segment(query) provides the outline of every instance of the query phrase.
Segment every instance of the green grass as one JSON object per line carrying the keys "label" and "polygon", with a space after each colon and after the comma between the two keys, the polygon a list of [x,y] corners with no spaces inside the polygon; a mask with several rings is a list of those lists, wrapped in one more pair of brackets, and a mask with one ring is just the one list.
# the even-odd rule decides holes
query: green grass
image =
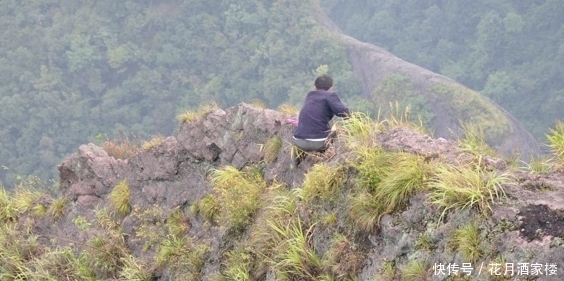
{"label": "green grass", "polygon": [[418,191],[426,189],[426,181],[429,168],[424,162],[422,157],[407,153],[397,152],[388,152],[376,147],[367,147],[357,151],[359,158],[357,162],[353,162],[352,166],[358,170],[357,184],[360,189],[360,191],[352,195],[350,211],[350,216],[359,228],[364,231],[371,231],[378,225],[379,219],[383,214],[393,212],[405,206],[411,196]]}
{"label": "green grass", "polygon": [[414,260],[407,263],[401,270],[401,281],[423,281],[432,280],[429,276],[430,268],[429,264],[425,261],[419,260]]}
{"label": "green grass", "polygon": [[114,186],[108,197],[111,206],[119,215],[123,216],[127,215],[131,211],[130,200],[131,192],[127,180],[122,180]]}
{"label": "green grass", "polygon": [[122,236],[115,232],[111,231],[96,235],[89,240],[84,254],[91,268],[97,277],[101,279],[110,278],[117,278],[121,269],[123,266],[123,258],[130,254],[127,246]]}
{"label": "green grass", "polygon": [[266,185],[259,170],[255,168],[249,168],[244,171],[241,171],[231,166],[226,166],[212,172],[210,176],[210,181],[213,187],[216,201],[219,207],[219,223],[224,226],[240,229],[247,225],[255,211],[260,207],[260,196]]}
{"label": "green grass", "polygon": [[248,281],[254,280],[252,273],[255,269],[256,265],[256,259],[252,251],[247,249],[243,247],[240,247],[235,250],[227,252],[226,255],[226,261],[222,264],[225,266],[225,270],[223,272],[223,277],[227,278],[227,280]]}
{"label": "green grass", "polygon": [[546,136],[548,141],[548,147],[553,155],[559,160],[560,166],[564,166],[564,122],[558,120],[555,124],[555,128],[551,128]]}
{"label": "green grass", "polygon": [[380,201],[375,196],[368,192],[361,192],[354,195],[350,199],[350,204],[349,215],[354,223],[355,227],[362,231],[369,232],[377,228],[381,217],[384,213],[385,208]]}
{"label": "green grass", "polygon": [[358,112],[352,112],[349,118],[340,120],[337,124],[340,132],[339,135],[343,137],[347,147],[353,150],[360,147],[371,147],[375,146],[376,134],[384,129],[383,125],[375,122],[366,114]]}
{"label": "green grass", "polygon": [[123,265],[119,274],[119,280],[142,281],[149,281],[153,280],[152,270],[149,264],[139,259],[132,255],[126,255],[121,258]]}
{"label": "green grass", "polygon": [[382,264],[382,266],[379,273],[373,277],[372,281],[392,281],[396,280],[395,278],[396,274],[396,270],[393,261],[385,260],[384,260]]}
{"label": "green grass", "polygon": [[268,259],[272,269],[279,280],[317,280],[323,271],[323,265],[322,261],[310,244],[310,240],[315,224],[307,228],[303,224],[298,215],[294,219],[287,223],[278,221],[268,221],[268,226],[274,231],[277,241],[273,256]]}
{"label": "green grass", "polygon": [[210,249],[208,245],[202,244],[197,245],[188,237],[184,237],[168,236],[163,240],[155,257],[156,265],[162,268],[169,268],[174,270],[172,276],[173,280],[200,280],[201,276],[201,270],[205,262],[206,256]]}
{"label": "green grass", "polygon": [[484,248],[482,247],[478,225],[475,223],[469,223],[458,228],[454,231],[449,241],[450,247],[459,253],[464,261],[473,263],[477,261],[484,256],[485,252]]}
{"label": "green grass", "polygon": [[330,247],[323,257],[323,266],[326,272],[330,272],[333,277],[337,280],[350,280],[358,276],[359,273],[364,264],[365,256],[360,250],[357,244],[352,241],[346,236],[342,234],[337,234],[333,239]]}
{"label": "green grass", "polygon": [[332,202],[336,200],[339,193],[339,189],[344,180],[344,170],[339,166],[331,166],[323,162],[314,165],[307,173],[302,188],[297,189],[297,194],[306,204],[317,198],[323,203],[328,202]]}
{"label": "green grass", "polygon": [[414,123],[414,118],[412,115],[412,110],[410,105],[408,105],[403,108],[400,105],[398,101],[394,102],[395,103],[390,102],[389,107],[389,116],[384,119],[381,122],[387,130],[398,127],[404,127],[413,130],[422,134],[426,134],[426,130],[423,121],[419,116],[418,123]]}
{"label": "green grass", "polygon": [[512,178],[507,174],[485,170],[479,163],[472,166],[455,166],[447,164],[440,164],[435,167],[434,174],[428,184],[431,191],[429,198],[432,203],[443,209],[440,218],[441,221],[448,210],[455,209],[463,209],[476,207],[482,214],[487,215],[491,210],[491,204],[505,195],[503,185],[510,183]]}
{"label": "green grass", "polygon": [[274,162],[277,158],[280,150],[282,146],[282,139],[278,136],[273,136],[264,143],[260,148],[264,155],[264,159],[266,163],[270,163]]}
{"label": "green grass", "polygon": [[9,191],[8,191],[1,186],[0,187],[0,223],[5,223],[10,221],[14,221],[17,217],[17,210],[12,199],[12,196]]}
{"label": "green grass", "polygon": [[190,211],[195,214],[199,214],[203,216],[207,220],[211,222],[216,222],[220,212],[220,208],[213,194],[206,194],[202,199],[195,203],[190,207]]}
{"label": "green grass", "polygon": [[495,156],[496,152],[491,148],[487,144],[484,139],[484,133],[483,129],[474,123],[469,122],[462,124],[463,138],[460,138],[458,141],[462,151],[466,151],[475,155],[486,155]]}
{"label": "green grass", "polygon": [[53,200],[50,205],[47,211],[48,215],[55,219],[58,219],[64,216],[64,211],[67,204],[67,200],[65,197],[61,197]]}

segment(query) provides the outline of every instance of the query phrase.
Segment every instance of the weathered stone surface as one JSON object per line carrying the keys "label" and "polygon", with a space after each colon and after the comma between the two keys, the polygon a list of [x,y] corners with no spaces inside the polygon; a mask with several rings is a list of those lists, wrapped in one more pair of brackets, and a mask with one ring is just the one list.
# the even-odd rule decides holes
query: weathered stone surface
{"label": "weathered stone surface", "polygon": [[[337,139],[333,148],[323,154],[310,156],[295,170],[290,170],[290,140],[293,127],[283,122],[287,116],[275,111],[242,104],[223,110],[214,110],[197,120],[181,125],[177,137],[167,137],[158,145],[148,151],[142,151],[126,160],[117,160],[111,157],[101,148],[93,144],[84,145],[59,165],[61,189],[70,202],[63,218],[53,223],[38,226],[38,231],[47,237],[59,237],[60,244],[77,243],[78,249],[91,237],[102,231],[95,219],[96,211],[102,208],[112,209],[107,198],[115,184],[126,179],[131,191],[130,204],[133,212],[118,218],[128,245],[136,256],[151,260],[155,250],[143,251],[143,241],[135,237],[141,223],[139,212],[158,206],[165,217],[177,208],[186,209],[212,191],[207,178],[211,170],[229,164],[239,168],[256,164],[263,170],[266,181],[283,183],[290,189],[300,188],[308,169],[317,163],[326,162],[337,164],[346,163],[350,156],[341,139]],[[397,267],[402,267],[410,260],[419,259],[442,264],[468,262],[450,249],[449,242],[455,229],[471,221],[477,220],[492,255],[479,260],[485,263],[493,262],[496,257],[504,257],[506,262],[553,263],[564,266],[563,216],[564,202],[563,174],[559,172],[540,174],[511,171],[504,160],[492,157],[484,157],[481,162],[489,169],[505,172],[515,178],[514,183],[504,187],[507,198],[492,206],[492,216],[478,218],[470,211],[449,212],[442,223],[436,223],[441,211],[429,203],[428,194],[422,192],[411,197],[408,205],[399,212],[382,216],[379,228],[356,241],[366,254],[359,280],[371,280],[386,260],[394,261]],[[408,152],[423,156],[428,161],[443,161],[456,165],[472,157],[460,150],[456,142],[440,138],[435,138],[403,128],[397,128],[377,134],[376,140],[381,147],[387,150]],[[198,216],[188,216],[186,234],[196,241],[209,244],[211,249],[203,270],[204,280],[208,280],[219,271],[222,251],[234,243],[225,229],[206,222]],[[283,143],[276,160],[265,164],[260,146],[274,136],[280,137]],[[330,229],[321,227],[312,233],[312,244],[319,253],[327,252],[331,242]],[[423,234],[435,244],[431,250],[422,250],[419,243]],[[80,230],[74,220],[80,216],[90,223],[89,231]],[[168,280],[171,272],[157,272],[157,280]],[[561,280],[558,276],[542,276],[537,280]],[[271,273],[266,273],[266,280],[275,280]],[[350,181],[345,188],[351,188],[355,181]],[[342,223],[339,228],[348,229]],[[564,274],[559,267],[558,275]],[[435,276],[437,280],[446,280]]]}

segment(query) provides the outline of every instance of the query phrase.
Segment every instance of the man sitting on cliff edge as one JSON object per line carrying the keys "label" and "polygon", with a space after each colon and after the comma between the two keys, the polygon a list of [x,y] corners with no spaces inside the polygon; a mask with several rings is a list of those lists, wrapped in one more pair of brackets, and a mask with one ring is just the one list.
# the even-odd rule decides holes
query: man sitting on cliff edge
{"label": "man sitting on cliff edge", "polygon": [[349,109],[344,105],[336,93],[332,91],[333,79],[328,75],[321,75],[315,79],[314,85],[315,89],[307,94],[304,104],[299,114],[298,121],[298,125],[293,136],[293,144],[302,151],[294,152],[293,148],[291,156],[292,160],[291,169],[296,168],[301,162],[305,156],[304,152],[324,152],[329,144],[335,136],[336,131],[332,131],[329,123],[334,116],[343,117],[347,117],[350,113]]}

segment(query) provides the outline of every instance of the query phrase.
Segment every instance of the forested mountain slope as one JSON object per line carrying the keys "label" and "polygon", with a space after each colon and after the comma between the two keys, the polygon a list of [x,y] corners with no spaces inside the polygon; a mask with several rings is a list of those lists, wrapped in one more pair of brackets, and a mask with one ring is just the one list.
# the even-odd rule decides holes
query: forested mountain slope
{"label": "forested mountain slope", "polygon": [[453,1],[429,0],[408,0],[404,1],[382,0],[320,0],[321,4],[335,23],[347,34],[355,38],[381,47],[403,59],[449,77],[487,96],[497,102],[520,120],[531,133],[541,142],[545,142],[545,135],[557,119],[564,119],[563,105],[564,83],[562,76],[564,67],[564,2],[559,0],[519,1],[501,0]]}
{"label": "forested mountain slope", "polygon": [[[0,171],[0,179],[10,188],[18,176],[33,174],[46,178],[54,177],[56,166],[62,158],[83,143],[117,138],[146,139],[155,134],[169,135],[175,130],[174,119],[178,112],[212,101],[224,107],[244,101],[259,101],[273,108],[285,102],[299,106],[305,92],[309,90],[317,71],[328,71],[335,79],[335,87],[344,101],[354,109],[376,113],[378,109],[389,110],[389,102],[400,101],[399,111],[410,103],[413,118],[420,114],[425,125],[433,126],[438,118],[453,121],[436,130],[441,135],[461,117],[467,121],[490,121],[484,129],[488,139],[502,144],[506,137],[515,138],[515,129],[499,110],[490,106],[476,94],[463,88],[454,89],[437,85],[432,91],[447,96],[444,100],[454,102],[464,97],[461,103],[441,107],[441,115],[435,112],[433,101],[420,98],[418,85],[400,69],[407,64],[388,53],[389,58],[398,62],[383,76],[376,76],[370,92],[366,92],[366,78],[379,68],[366,63],[363,69],[356,68],[345,46],[328,30],[317,22],[314,16],[319,7],[318,1],[277,0],[211,1],[188,0],[116,1],[105,0],[90,2],[37,0],[33,1],[2,1],[0,13],[0,103],[3,107],[0,120],[0,164],[10,169]],[[523,143],[515,142],[516,147],[522,148]]]}

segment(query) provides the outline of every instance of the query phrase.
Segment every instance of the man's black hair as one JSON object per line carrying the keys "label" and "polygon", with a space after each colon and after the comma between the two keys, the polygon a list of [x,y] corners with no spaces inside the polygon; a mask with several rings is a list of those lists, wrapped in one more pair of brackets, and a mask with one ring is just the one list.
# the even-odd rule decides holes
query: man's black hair
{"label": "man's black hair", "polygon": [[332,87],[333,83],[333,79],[328,75],[325,74],[318,77],[316,79],[314,83],[316,89],[322,89],[327,91],[328,90]]}

